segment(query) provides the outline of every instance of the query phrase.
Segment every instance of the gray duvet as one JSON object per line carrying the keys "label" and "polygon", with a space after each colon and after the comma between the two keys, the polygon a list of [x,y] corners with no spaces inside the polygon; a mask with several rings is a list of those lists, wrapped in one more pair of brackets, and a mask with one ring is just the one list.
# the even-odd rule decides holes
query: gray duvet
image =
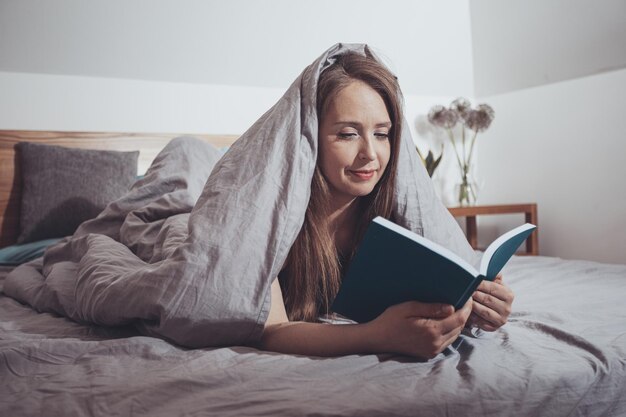
{"label": "gray duvet", "polygon": [[[54,312],[80,322],[114,326],[132,324],[145,335],[160,337],[186,347],[198,347],[252,344],[260,338],[269,311],[271,282],[277,276],[302,225],[309,200],[311,180],[317,159],[317,129],[316,96],[318,75],[339,55],[349,51],[364,54],[370,51],[365,45],[338,45],[332,47],[305,69],[280,100],[237,140],[222,158],[217,150],[202,141],[191,138],[176,138],[159,154],[143,179],[135,184],[127,195],[112,203],[95,219],[82,224],[71,238],[46,251],[42,268],[36,265],[20,266],[8,276],[4,291],[8,295],[42,312]],[[439,200],[422,164],[418,160],[409,131],[406,127],[400,139],[394,217],[396,222],[445,246],[472,262],[473,253],[459,227]]]}
{"label": "gray duvet", "polygon": [[626,416],[626,266],[540,257],[514,257],[504,271],[505,279],[517,295],[510,322],[498,331],[467,338],[457,352],[448,350],[427,363],[400,356],[355,355],[338,358],[320,358],[278,354],[241,346],[189,350],[158,338],[142,336],[132,327],[113,328],[79,324],[54,314],[38,313],[6,296],[0,296],[0,416],[112,416],[168,416],[191,415],[242,416]]}

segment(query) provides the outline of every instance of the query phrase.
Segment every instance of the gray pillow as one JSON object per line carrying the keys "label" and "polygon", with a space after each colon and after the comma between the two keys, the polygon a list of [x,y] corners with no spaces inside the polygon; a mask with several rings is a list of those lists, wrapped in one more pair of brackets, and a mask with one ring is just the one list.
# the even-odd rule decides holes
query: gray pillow
{"label": "gray pillow", "polygon": [[16,145],[21,163],[22,194],[19,243],[71,235],[81,223],[97,216],[109,202],[116,200],[127,192],[134,181],[137,174],[138,151],[124,152],[79,149],[25,142]]}

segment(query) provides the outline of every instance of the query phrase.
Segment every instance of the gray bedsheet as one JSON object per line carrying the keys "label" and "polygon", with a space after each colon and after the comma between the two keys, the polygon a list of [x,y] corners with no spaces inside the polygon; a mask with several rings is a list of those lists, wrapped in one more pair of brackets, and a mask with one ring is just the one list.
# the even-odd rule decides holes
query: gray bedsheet
{"label": "gray bedsheet", "polygon": [[0,294],[0,416],[136,415],[141,416],[211,415],[228,416],[294,416],[298,415],[367,416],[626,416],[626,266],[542,257],[515,257],[504,270],[505,278],[517,294],[510,322],[497,332],[466,339],[457,352],[446,351],[427,363],[392,355],[355,355],[337,358],[321,358],[278,354],[244,347],[185,349],[157,338],[141,336],[133,328],[109,328],[78,324],[65,318],[36,311]]}

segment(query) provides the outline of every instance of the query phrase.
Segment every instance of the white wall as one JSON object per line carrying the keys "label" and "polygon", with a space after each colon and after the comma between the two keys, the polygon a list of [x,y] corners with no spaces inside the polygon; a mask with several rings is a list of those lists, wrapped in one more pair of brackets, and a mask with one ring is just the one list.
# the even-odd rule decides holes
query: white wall
{"label": "white wall", "polygon": [[157,132],[241,134],[282,96],[285,90],[268,88],[164,82],[78,76],[0,72],[0,129],[88,131]]}
{"label": "white wall", "polygon": [[[624,110],[626,106],[626,2],[619,0],[592,2],[585,0],[500,1],[496,0],[469,0],[474,56],[475,92],[479,102],[487,102],[495,108],[496,118],[489,130],[479,136],[479,153],[478,170],[485,183],[479,199],[480,203],[508,203],[537,202],[539,213],[539,248],[542,255],[626,263],[626,187],[622,183],[626,176],[625,159],[626,151]],[[480,243],[485,244],[520,221],[520,216],[480,217]]]}
{"label": "white wall", "polygon": [[[481,198],[482,203],[538,202],[539,248],[542,255],[556,256],[619,263],[626,263],[626,131],[626,70],[617,71],[484,98],[496,109],[496,118],[490,129],[480,136],[480,160],[479,169],[486,182]],[[488,242],[513,226],[513,219],[497,221],[484,217],[480,224],[483,242]]]}
{"label": "white wall", "polygon": [[390,60],[405,89],[405,94],[426,95],[473,94],[471,35],[468,0],[390,1],[364,0],[227,0],[120,0],[103,2],[94,0],[0,0],[0,71],[92,76],[206,84],[286,88],[304,68],[329,47],[338,42],[369,43]]}
{"label": "white wall", "polygon": [[476,96],[485,96],[597,74],[626,67],[626,0],[602,0],[598,1],[580,0],[470,0]]}

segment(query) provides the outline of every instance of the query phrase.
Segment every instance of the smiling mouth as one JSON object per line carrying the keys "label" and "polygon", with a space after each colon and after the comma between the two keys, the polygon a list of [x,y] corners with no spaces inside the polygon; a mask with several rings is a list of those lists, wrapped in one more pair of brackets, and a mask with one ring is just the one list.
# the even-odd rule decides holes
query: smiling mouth
{"label": "smiling mouth", "polygon": [[368,180],[372,178],[377,170],[349,170],[349,173],[355,176],[360,179],[364,180]]}

